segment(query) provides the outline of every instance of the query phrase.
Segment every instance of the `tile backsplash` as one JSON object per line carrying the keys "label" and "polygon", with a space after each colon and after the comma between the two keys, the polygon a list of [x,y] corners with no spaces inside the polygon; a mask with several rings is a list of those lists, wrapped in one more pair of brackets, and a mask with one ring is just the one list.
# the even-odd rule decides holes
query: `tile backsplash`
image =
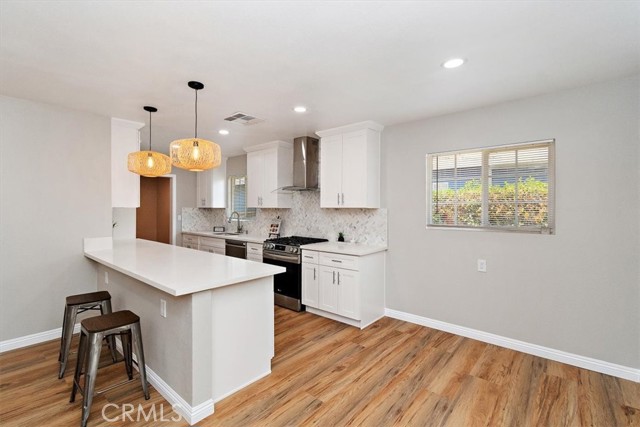
{"label": "tile backsplash", "polygon": [[[320,208],[320,192],[295,192],[292,196],[292,209],[257,209],[255,219],[243,222],[245,228],[252,234],[267,237],[269,224],[279,217],[282,222],[281,231],[281,236],[299,235],[311,237],[327,238],[331,241],[335,241],[339,232],[344,232],[346,241],[354,240],[358,242],[373,244],[385,244],[387,240],[387,209],[348,209]],[[211,231],[213,226],[222,225],[226,226],[228,231],[235,231],[235,219],[232,224],[227,224],[225,209],[212,209],[182,208],[182,231]]]}

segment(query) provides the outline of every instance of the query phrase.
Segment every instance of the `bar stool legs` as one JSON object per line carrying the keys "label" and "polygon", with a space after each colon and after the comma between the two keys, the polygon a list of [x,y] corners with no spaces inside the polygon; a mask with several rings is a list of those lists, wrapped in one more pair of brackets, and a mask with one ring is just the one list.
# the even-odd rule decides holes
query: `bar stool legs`
{"label": "bar stool legs", "polygon": [[[69,354],[73,335],[73,331],[78,314],[88,310],[100,310],[101,314],[107,314],[112,312],[111,302],[109,293],[104,291],[87,294],[83,294],[67,297],[64,314],[63,321],[61,341],[59,356],[60,367],[59,368],[59,379],[63,378],[65,372]],[[114,363],[117,361],[117,357],[114,338],[111,336],[108,341]]]}
{"label": "bar stool legs", "polygon": [[[125,366],[129,380],[133,379],[133,367],[132,350],[135,350],[140,377],[144,394],[146,401],[150,398],[147,380],[144,353],[141,334],[141,330],[138,316],[129,311],[120,311],[113,313],[83,320],[77,361],[70,401],[74,402],[77,391],[80,390],[83,395],[82,416],[81,426],[85,427],[90,413],[95,387],[96,378],[101,351],[102,341],[105,337],[113,338],[115,334],[120,334],[123,346]],[[84,371],[84,387],[80,388],[80,377]]]}
{"label": "bar stool legs", "polygon": [[146,368],[144,355],[142,338],[140,324],[139,322],[132,325],[132,335],[133,343],[137,359],[144,396],[146,401],[150,398],[146,376]]}

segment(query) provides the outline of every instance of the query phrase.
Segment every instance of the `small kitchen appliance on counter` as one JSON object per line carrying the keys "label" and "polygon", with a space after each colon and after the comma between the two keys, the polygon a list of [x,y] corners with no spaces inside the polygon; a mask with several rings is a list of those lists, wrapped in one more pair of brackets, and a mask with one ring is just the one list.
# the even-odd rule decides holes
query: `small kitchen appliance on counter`
{"label": "small kitchen appliance on counter", "polygon": [[263,262],[278,266],[285,267],[287,272],[275,275],[274,280],[275,304],[296,311],[303,311],[306,307],[301,303],[302,284],[301,245],[324,242],[328,241],[327,239],[295,236],[267,239],[263,245]]}

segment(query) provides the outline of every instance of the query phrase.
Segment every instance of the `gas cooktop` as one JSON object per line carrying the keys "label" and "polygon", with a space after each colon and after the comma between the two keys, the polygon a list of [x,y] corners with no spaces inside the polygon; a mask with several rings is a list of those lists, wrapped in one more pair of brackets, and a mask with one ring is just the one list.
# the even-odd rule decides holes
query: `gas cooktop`
{"label": "gas cooktop", "polygon": [[327,242],[327,239],[319,238],[308,237],[294,236],[287,237],[283,237],[271,239],[267,239],[264,243],[271,243],[281,245],[294,246],[298,247],[302,245],[323,242]]}

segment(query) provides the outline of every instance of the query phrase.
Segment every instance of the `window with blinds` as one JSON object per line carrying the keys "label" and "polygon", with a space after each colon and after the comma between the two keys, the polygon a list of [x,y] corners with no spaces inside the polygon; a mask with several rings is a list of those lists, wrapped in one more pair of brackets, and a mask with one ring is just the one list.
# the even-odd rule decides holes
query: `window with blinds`
{"label": "window with blinds", "polygon": [[240,218],[245,219],[255,217],[256,208],[247,208],[246,197],[247,199],[246,186],[247,176],[230,176],[228,179],[228,201],[227,216],[230,216],[232,212],[236,211],[240,214]]}
{"label": "window with blinds", "polygon": [[554,234],[554,139],[536,142],[461,151],[427,154],[427,227],[465,228],[528,232]]}

